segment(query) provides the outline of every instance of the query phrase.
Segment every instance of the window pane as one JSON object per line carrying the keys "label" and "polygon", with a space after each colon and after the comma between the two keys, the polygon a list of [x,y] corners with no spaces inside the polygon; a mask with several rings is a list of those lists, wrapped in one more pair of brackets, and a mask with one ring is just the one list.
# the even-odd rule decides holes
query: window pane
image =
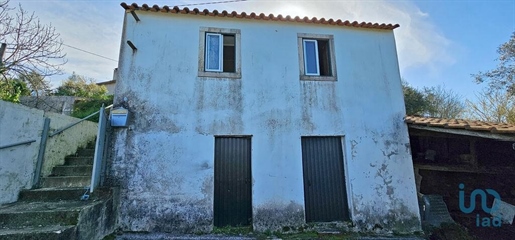
{"label": "window pane", "polygon": [[331,69],[330,55],[329,42],[328,40],[318,40],[318,45],[319,63],[320,75],[323,76],[332,76]]}
{"label": "window pane", "polygon": [[305,40],[304,43],[304,52],[305,68],[306,74],[314,75],[318,75],[318,67],[317,44],[315,40]]}
{"label": "window pane", "polygon": [[235,36],[233,35],[223,35],[223,72],[235,72]]}
{"label": "window pane", "polygon": [[206,67],[205,65],[206,70],[220,70],[220,51],[221,35],[215,34],[210,34],[206,35],[206,57],[205,61],[206,63]]}

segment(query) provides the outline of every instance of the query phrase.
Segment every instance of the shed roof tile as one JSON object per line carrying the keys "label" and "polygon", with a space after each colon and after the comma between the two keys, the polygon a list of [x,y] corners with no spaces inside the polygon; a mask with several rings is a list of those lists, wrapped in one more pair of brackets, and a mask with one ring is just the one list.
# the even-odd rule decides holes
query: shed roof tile
{"label": "shed roof tile", "polygon": [[420,125],[425,126],[442,128],[463,129],[473,131],[489,132],[494,133],[511,134],[515,134],[515,125],[511,124],[499,123],[495,123],[475,120],[455,119],[435,118],[415,116],[405,116],[405,122],[412,125]]}

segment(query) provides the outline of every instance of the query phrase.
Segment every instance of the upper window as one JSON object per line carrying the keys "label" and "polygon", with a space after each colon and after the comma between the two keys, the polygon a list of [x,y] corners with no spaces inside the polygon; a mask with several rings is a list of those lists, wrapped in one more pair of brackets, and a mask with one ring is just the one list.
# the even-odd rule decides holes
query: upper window
{"label": "upper window", "polygon": [[200,33],[199,74],[198,72],[199,77],[240,78],[241,77],[240,42],[240,30],[232,29],[208,28],[201,28]]}
{"label": "upper window", "polygon": [[335,81],[337,80],[336,76],[335,59],[334,54],[333,39],[332,35],[304,34],[298,34],[299,48],[300,80],[322,80]]}

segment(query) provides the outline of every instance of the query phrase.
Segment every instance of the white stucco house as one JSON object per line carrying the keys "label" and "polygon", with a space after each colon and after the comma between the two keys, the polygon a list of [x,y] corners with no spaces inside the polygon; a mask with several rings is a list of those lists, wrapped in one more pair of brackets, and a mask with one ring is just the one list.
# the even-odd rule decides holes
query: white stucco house
{"label": "white stucco house", "polygon": [[112,134],[113,152],[108,168],[109,182],[121,188],[119,224],[123,231],[183,232],[210,231],[214,226],[237,225],[250,225],[257,231],[294,228],[313,222],[349,221],[361,229],[380,228],[403,232],[420,230],[420,218],[407,127],[403,120],[405,113],[394,34],[396,25],[246,13],[142,5],[121,3],[125,11],[114,105],[129,109],[128,127],[115,129]]}

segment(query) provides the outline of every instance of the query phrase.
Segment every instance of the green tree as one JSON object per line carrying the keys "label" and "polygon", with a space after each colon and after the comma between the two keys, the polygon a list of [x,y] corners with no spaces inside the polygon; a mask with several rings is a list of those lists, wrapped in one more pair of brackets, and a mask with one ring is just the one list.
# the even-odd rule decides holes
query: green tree
{"label": "green tree", "polygon": [[[106,96],[105,98],[99,99],[87,99],[81,100],[77,102],[74,104],[74,108],[72,113],[71,116],[79,118],[83,118],[99,110],[102,105],[106,107],[112,104],[113,102],[113,95],[109,95],[111,96]],[[98,122],[99,116],[98,114],[87,120]]]}
{"label": "green tree", "polygon": [[420,115],[429,117],[446,118],[456,118],[461,116],[465,110],[465,105],[462,100],[462,97],[453,91],[445,89],[443,86],[431,87],[425,87],[421,90],[418,89],[411,86],[404,80],[402,83],[405,105],[407,115]]}
{"label": "green tree", "polygon": [[74,73],[58,87],[54,95],[63,96],[74,96],[87,98],[100,100],[107,99],[107,88],[104,86],[100,86],[96,84],[93,80],[83,76],[78,75]]}
{"label": "green tree", "polygon": [[25,82],[19,80],[7,79],[9,80],[0,81],[0,100],[8,101],[12,102],[19,103],[21,95],[22,96],[26,96],[30,95],[30,92]]}
{"label": "green tree", "polygon": [[477,74],[473,74],[476,81],[478,83],[488,82],[489,90],[492,91],[499,90],[503,90],[507,91],[511,95],[515,95],[515,31],[508,41],[500,45],[497,50],[499,56],[497,60],[499,61],[497,68],[486,72],[480,72]]}
{"label": "green tree", "polygon": [[37,97],[44,95],[48,92],[50,91],[50,82],[43,77],[43,76],[38,73],[34,71],[33,71],[19,75],[19,80],[25,83],[28,87],[31,93]]}
{"label": "green tree", "polygon": [[402,85],[404,97],[406,113],[408,115],[422,115],[426,112],[427,112],[429,105],[428,101],[426,100],[423,92],[409,85],[406,81],[402,81]]}
{"label": "green tree", "polygon": [[[83,98],[74,104],[74,108],[71,116],[79,118],[83,118],[99,110],[102,105],[107,106],[113,103],[113,96],[106,95],[108,91],[106,87],[97,85],[92,79],[73,73],[68,79],[62,82],[61,86],[58,87],[53,95],[62,96],[74,96]],[[98,114],[87,120],[98,122]]]}

